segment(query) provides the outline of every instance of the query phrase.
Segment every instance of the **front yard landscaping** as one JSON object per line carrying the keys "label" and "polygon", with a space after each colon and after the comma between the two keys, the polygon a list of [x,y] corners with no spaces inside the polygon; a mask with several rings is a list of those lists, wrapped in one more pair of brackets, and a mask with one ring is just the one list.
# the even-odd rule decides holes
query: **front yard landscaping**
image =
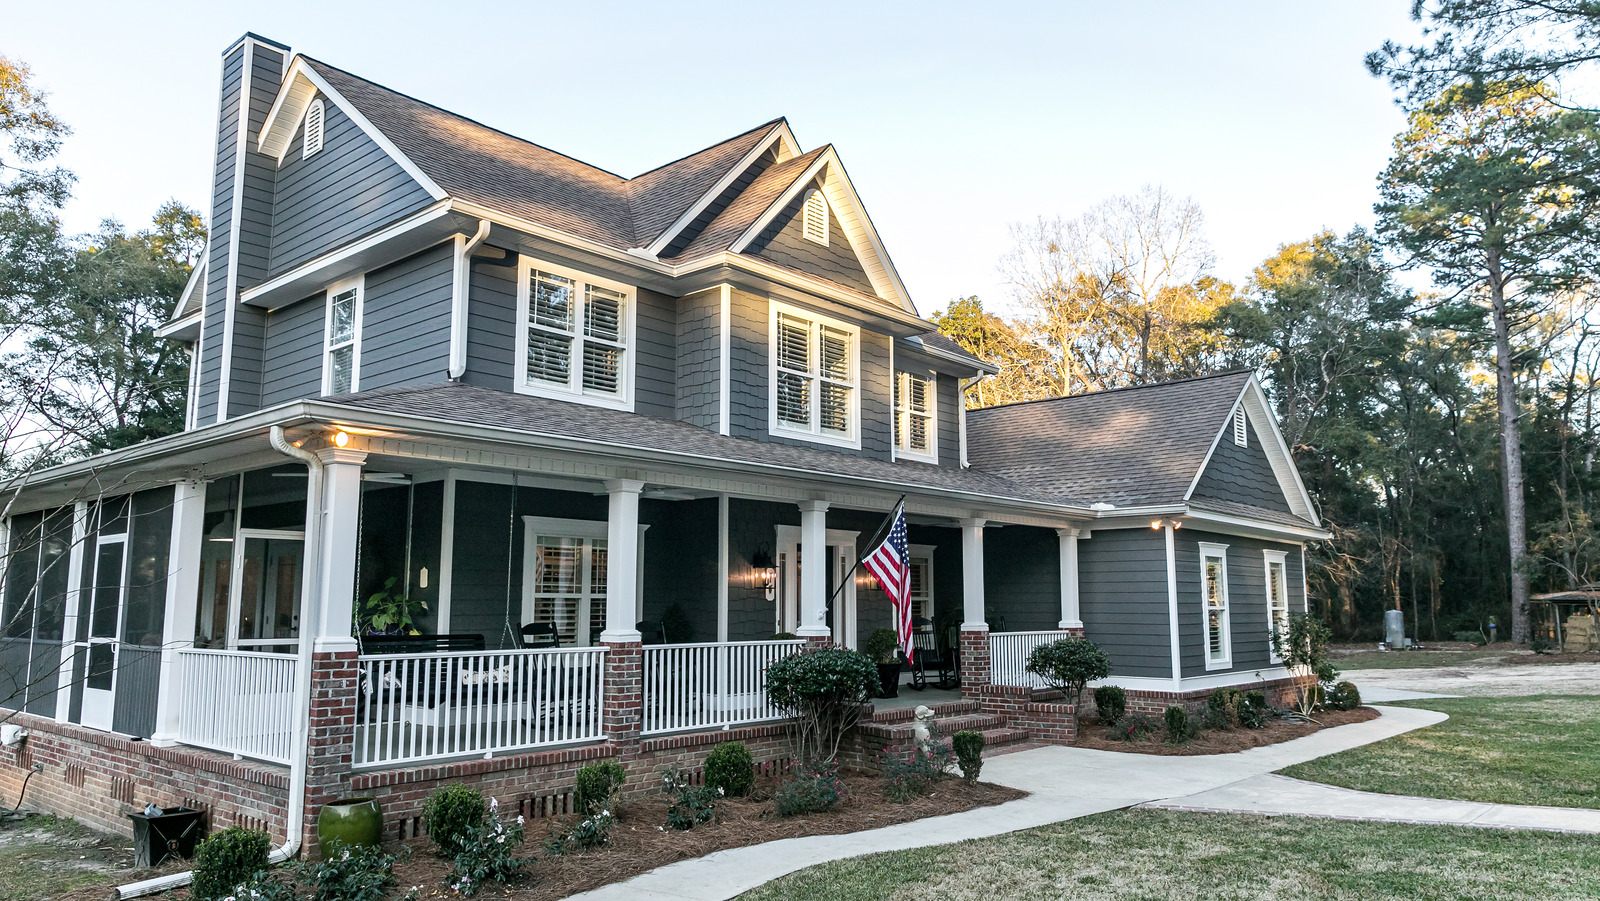
{"label": "front yard landscaping", "polygon": [[1275,716],[1258,728],[1202,728],[1185,741],[1171,742],[1163,730],[1157,729],[1137,738],[1113,737],[1116,729],[1097,720],[1081,721],[1075,746],[1088,749],[1172,756],[1182,756],[1230,753],[1283,742],[1315,733],[1323,729],[1376,719],[1380,714],[1371,707],[1360,707],[1350,710],[1322,710],[1315,713],[1315,724]]}
{"label": "front yard landscaping", "polygon": [[839,901],[938,897],[942,901],[1011,901],[1017,899],[1121,899],[1189,901],[1199,895],[1218,901],[1300,901],[1339,899],[1357,901],[1517,901],[1542,899],[1592,899],[1600,894],[1600,845],[1592,836],[1336,821],[1317,819],[1185,813],[1137,809],[1109,813],[992,838],[857,858],[805,869],[740,896],[745,901],[784,901],[820,898]]}
{"label": "front yard landscaping", "polygon": [[1492,666],[1530,664],[1560,664],[1600,662],[1600,654],[1534,653],[1518,646],[1506,643],[1489,646],[1473,646],[1461,642],[1426,649],[1391,651],[1378,651],[1372,645],[1346,646],[1331,649],[1331,661],[1342,670],[1375,669],[1414,669],[1459,666]]}
{"label": "front yard landscaping", "polygon": [[1283,775],[1361,790],[1459,800],[1600,809],[1600,767],[1596,764],[1600,738],[1600,696],[1549,696],[1445,699],[1409,702],[1400,704],[1448,713],[1450,719],[1438,725],[1284,769]]}

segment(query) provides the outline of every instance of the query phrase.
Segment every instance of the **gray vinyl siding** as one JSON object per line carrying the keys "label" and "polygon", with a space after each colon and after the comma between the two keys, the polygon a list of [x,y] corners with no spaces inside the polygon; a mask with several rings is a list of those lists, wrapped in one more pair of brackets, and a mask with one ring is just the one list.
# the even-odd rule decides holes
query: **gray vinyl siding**
{"label": "gray vinyl siding", "polygon": [[715,497],[691,501],[641,500],[640,520],[649,525],[643,540],[643,603],[644,621],[660,622],[675,605],[689,622],[689,631],[672,633],[666,637],[670,643],[704,642],[717,640],[717,594],[718,502]]}
{"label": "gray vinyl siding", "polygon": [[320,292],[308,298],[271,312],[267,318],[261,400],[263,408],[303,398],[317,397],[321,395],[323,356],[326,321],[326,292]]}
{"label": "gray vinyl siding", "polygon": [[1050,630],[1058,628],[1061,617],[1059,538],[1053,529],[1023,526],[987,527],[984,532],[984,594],[991,630],[1008,632]]}
{"label": "gray vinyl siding", "polygon": [[362,310],[359,388],[363,390],[446,381],[448,376],[454,257],[452,243],[443,243],[402,261],[366,274]]}
{"label": "gray vinyl siding", "polygon": [[469,296],[466,370],[462,380],[468,384],[507,391],[514,390],[515,368],[515,324],[517,304],[516,255],[504,261],[476,259],[472,262]]}
{"label": "gray vinyl siding", "polygon": [[676,411],[675,389],[677,338],[677,302],[674,298],[641,288],[637,290],[634,359],[634,412],[660,418],[674,418]]}
{"label": "gray vinyl siding", "polygon": [[203,307],[199,391],[197,418],[201,425],[216,419],[224,339],[228,261],[231,251],[231,226],[234,167],[244,51],[241,46],[223,59],[214,158],[215,179],[212,190],[208,268]]}
{"label": "gray vinyl siding", "polygon": [[1080,609],[1086,636],[1101,645],[1111,659],[1113,677],[1171,678],[1170,627],[1164,533],[1145,529],[1094,531],[1090,538],[1078,541]]}
{"label": "gray vinyl siding", "polygon": [[273,204],[270,268],[276,274],[393,222],[434,202],[432,196],[333,102],[325,97],[324,149],[309,158],[303,158],[304,129],[299,127],[278,169]]}
{"label": "gray vinyl siding", "polygon": [[776,621],[776,602],[767,600],[762,587],[749,578],[736,578],[738,574],[751,574],[751,561],[758,550],[764,549],[776,559],[778,552],[775,527],[779,525],[799,526],[800,514],[796,505],[732,498],[729,502],[729,626],[728,637],[730,641],[768,640],[774,633]]}
{"label": "gray vinyl siding", "polygon": [[962,402],[959,377],[951,375],[940,375],[938,382],[938,465],[949,468],[960,468],[960,413]]}
{"label": "gray vinyl siding", "polygon": [[776,160],[776,149],[772,149],[755,161],[726,189],[677,235],[662,252],[661,257],[670,259],[677,256],[735,199],[768,167]]}
{"label": "gray vinyl siding", "polygon": [[678,302],[675,413],[677,419],[706,429],[717,430],[720,424],[720,373],[721,335],[720,312],[721,289],[713,288],[683,298]]}
{"label": "gray vinyl siding", "polygon": [[1247,426],[1247,447],[1240,447],[1233,441],[1232,420],[1216,447],[1193,493],[1196,498],[1212,498],[1246,504],[1285,513],[1292,512],[1253,424]]}
{"label": "gray vinyl siding", "polygon": [[[1231,535],[1179,530],[1176,547],[1181,657],[1184,677],[1231,672],[1250,673],[1275,664],[1270,663],[1264,550],[1280,550],[1285,553],[1287,590],[1291,610],[1303,611],[1305,606],[1299,545]],[[1207,671],[1204,656],[1205,632],[1199,542],[1227,545],[1227,574],[1232,667]]]}
{"label": "gray vinyl siding", "polygon": [[829,205],[829,242],[825,247],[803,237],[803,218],[800,214],[808,190],[802,190],[751,243],[746,252],[876,297],[876,292]]}

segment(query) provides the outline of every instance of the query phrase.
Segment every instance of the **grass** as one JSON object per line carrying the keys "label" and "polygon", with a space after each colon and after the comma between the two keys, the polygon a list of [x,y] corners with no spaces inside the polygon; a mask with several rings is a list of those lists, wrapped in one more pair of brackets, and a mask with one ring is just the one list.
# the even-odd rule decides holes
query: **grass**
{"label": "grass", "polygon": [[1528,697],[1442,699],[1397,704],[1447,712],[1451,719],[1441,724],[1287,768],[1283,775],[1367,791],[1473,801],[1600,809],[1600,771],[1595,750],[1600,747],[1600,696],[1536,696]]}
{"label": "grass", "polygon": [[54,898],[79,888],[104,882],[118,864],[126,867],[131,856],[125,849],[126,841],[101,834],[69,819],[36,815],[0,829],[0,901],[30,901]]}
{"label": "grass", "polygon": [[1527,663],[1534,662],[1532,655],[1514,656],[1503,650],[1471,649],[1467,650],[1422,650],[1390,651],[1364,650],[1352,653],[1340,653],[1332,657],[1333,664],[1341,670],[1370,669],[1404,669],[1449,667],[1472,663],[1490,664],[1509,658],[1505,662]]}
{"label": "grass", "polygon": [[1109,813],[993,838],[857,858],[804,869],[741,896],[746,901],[825,898],[831,901],[938,898],[942,901],[1012,901],[1016,899],[1191,899],[1203,894],[1209,901],[1309,901],[1315,899],[1438,901],[1466,898],[1499,901],[1600,897],[1600,844],[1591,836],[1293,818],[1130,810]]}

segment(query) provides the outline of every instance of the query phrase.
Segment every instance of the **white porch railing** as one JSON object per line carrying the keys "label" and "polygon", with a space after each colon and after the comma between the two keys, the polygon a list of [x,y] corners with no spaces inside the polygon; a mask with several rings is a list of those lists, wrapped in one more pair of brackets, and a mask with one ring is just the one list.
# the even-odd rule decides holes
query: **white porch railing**
{"label": "white porch railing", "polygon": [[648,734],[758,722],[780,718],[782,714],[765,700],[765,677],[767,666],[802,649],[804,641],[793,640],[644,646],[643,734]]}
{"label": "white porch railing", "polygon": [[293,746],[297,658],[291,655],[212,649],[183,649],[176,651],[181,689],[178,738],[186,744],[281,764],[289,764]]}
{"label": "white porch railing", "polygon": [[1069,633],[1065,631],[1047,631],[990,633],[991,684],[1012,686],[1045,687],[1045,683],[1036,676],[1027,672],[1026,667],[1029,656],[1034,648],[1068,637]]}
{"label": "white porch railing", "polygon": [[604,648],[560,648],[487,652],[397,654],[360,656],[354,765],[369,767],[473,755],[480,756],[552,745],[601,741]]}

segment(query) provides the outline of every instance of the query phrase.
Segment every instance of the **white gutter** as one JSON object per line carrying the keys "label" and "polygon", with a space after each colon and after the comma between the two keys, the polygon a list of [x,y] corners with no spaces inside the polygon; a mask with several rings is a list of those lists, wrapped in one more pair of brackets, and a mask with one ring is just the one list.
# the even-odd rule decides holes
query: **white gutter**
{"label": "white gutter", "polygon": [[455,240],[455,258],[451,318],[451,341],[449,359],[448,378],[453,381],[458,380],[465,374],[467,359],[468,300],[470,281],[470,262],[472,253],[489,235],[491,224],[488,219],[480,219],[477,231],[470,239],[458,235]]}
{"label": "white gutter", "polygon": [[[304,801],[308,763],[313,637],[302,633],[297,652],[295,734],[292,749],[285,843],[269,853],[269,864],[281,863],[295,856],[300,850],[304,825]],[[281,425],[272,425],[269,439],[274,449],[304,463],[308,470],[308,512],[305,535],[306,557],[301,623],[317,622],[317,594],[314,589],[320,579],[320,555],[322,524],[324,513],[322,499],[323,464],[317,456],[290,443]],[[118,886],[117,897],[123,899],[140,897],[188,885],[194,876],[191,870]]]}

